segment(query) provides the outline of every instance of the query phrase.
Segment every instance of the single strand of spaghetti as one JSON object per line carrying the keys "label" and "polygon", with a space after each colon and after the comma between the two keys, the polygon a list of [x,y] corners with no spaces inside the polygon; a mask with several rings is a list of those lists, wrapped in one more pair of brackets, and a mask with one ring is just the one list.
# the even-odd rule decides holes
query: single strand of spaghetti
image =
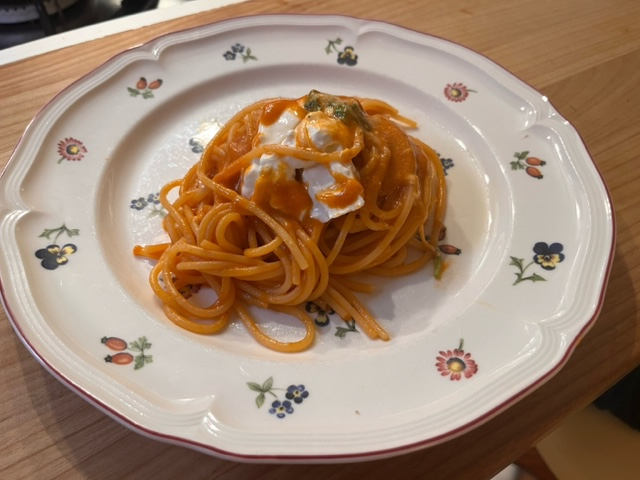
{"label": "single strand of spaghetti", "polygon": [[277,235],[281,237],[290,250],[292,254],[298,263],[301,269],[306,269],[308,266],[296,242],[277,221],[254,203],[249,201],[232,190],[222,186],[212,181],[199,171],[200,180],[215,192],[231,200],[241,207],[245,209],[259,218],[273,230]]}
{"label": "single strand of spaghetti", "polygon": [[170,306],[165,304],[163,306],[163,310],[167,318],[179,327],[197,334],[215,334],[220,332],[227,327],[230,318],[228,313],[221,314],[213,323],[203,323],[190,320],[178,312]]}
{"label": "single strand of spaghetti", "polygon": [[169,243],[159,243],[161,244],[147,245],[135,245],[133,250],[134,256],[140,256],[155,260],[159,259],[160,257],[169,246]]}
{"label": "single strand of spaghetti", "polygon": [[252,317],[242,304],[236,303],[234,307],[244,325],[256,340],[263,345],[271,349],[282,352],[297,352],[302,351],[309,347],[313,342],[315,338],[315,328],[313,320],[305,313],[299,309],[278,307],[271,307],[275,310],[298,318],[305,327],[305,334],[303,338],[297,341],[291,342],[283,342],[275,339],[267,335],[261,330]]}
{"label": "single strand of spaghetti", "polygon": [[281,237],[277,237],[265,244],[259,247],[250,248],[246,248],[243,252],[244,256],[251,258],[258,257],[262,257],[274,252],[275,249],[281,245],[282,245],[283,241]]}

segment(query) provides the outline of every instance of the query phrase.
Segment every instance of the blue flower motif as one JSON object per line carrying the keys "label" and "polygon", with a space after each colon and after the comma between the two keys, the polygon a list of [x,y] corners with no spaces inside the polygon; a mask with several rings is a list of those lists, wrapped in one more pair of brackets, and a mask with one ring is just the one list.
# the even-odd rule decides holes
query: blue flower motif
{"label": "blue flower motif", "polygon": [[539,242],[534,245],[533,250],[535,254],[533,257],[533,261],[541,266],[544,270],[552,270],[556,268],[557,264],[564,260],[565,256],[562,252],[563,248],[563,245],[559,243],[553,243],[550,245],[544,242]]}
{"label": "blue flower motif", "polygon": [[355,52],[354,48],[350,46],[346,46],[343,51],[338,53],[338,58],[337,60],[338,64],[345,64],[349,66],[355,66],[357,63],[358,56]]}
{"label": "blue flower motif", "polygon": [[148,204],[154,204],[156,205],[160,203],[160,195],[159,193],[155,193],[153,194],[149,194],[146,200]]}
{"label": "blue flower motif", "polygon": [[454,167],[454,163],[452,159],[450,158],[440,158],[441,162],[444,172],[445,175],[447,175],[447,170],[453,167]]}
{"label": "blue flower motif", "polygon": [[37,250],[35,254],[37,258],[41,259],[41,266],[48,270],[54,270],[60,266],[68,263],[68,256],[76,252],[78,248],[73,244],[67,244],[61,247],[58,245],[54,244],[48,246],[45,248]]}
{"label": "blue flower motif", "polygon": [[148,204],[147,200],[143,197],[138,197],[140,198],[131,200],[131,205],[129,206],[133,209],[139,210],[143,210]]}
{"label": "blue flower motif", "polygon": [[189,145],[191,146],[191,150],[195,153],[202,153],[204,150],[204,146],[195,138],[191,138],[189,141]]}
{"label": "blue flower motif", "polygon": [[235,60],[236,58],[236,53],[235,53],[231,51],[228,51],[224,53],[223,56],[226,60]]}
{"label": "blue flower motif", "polygon": [[329,315],[335,314],[335,312],[330,306],[322,307],[314,302],[307,302],[305,305],[305,309],[308,313],[315,314],[314,321],[316,325],[323,327],[329,325],[330,321]]}
{"label": "blue flower motif", "polygon": [[231,47],[231,51],[234,53],[240,53],[244,52],[245,47],[241,44],[239,43],[237,43]]}
{"label": "blue flower motif", "polygon": [[286,399],[292,400],[297,404],[301,404],[305,398],[306,399],[309,395],[309,392],[305,389],[304,385],[291,385],[287,388],[287,392],[285,395]]}
{"label": "blue flower motif", "polygon": [[272,404],[272,408],[270,408],[269,413],[274,414],[279,418],[284,418],[288,414],[292,414],[294,411],[290,401],[286,400],[283,402],[278,401],[280,400],[275,400]]}

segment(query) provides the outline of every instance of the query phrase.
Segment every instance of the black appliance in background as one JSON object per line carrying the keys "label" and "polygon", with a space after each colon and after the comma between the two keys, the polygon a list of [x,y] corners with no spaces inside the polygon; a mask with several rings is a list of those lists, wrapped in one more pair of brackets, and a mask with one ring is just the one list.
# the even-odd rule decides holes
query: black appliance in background
{"label": "black appliance in background", "polygon": [[158,0],[0,0],[0,49],[22,44],[47,36],[69,31],[81,27],[157,8]]}

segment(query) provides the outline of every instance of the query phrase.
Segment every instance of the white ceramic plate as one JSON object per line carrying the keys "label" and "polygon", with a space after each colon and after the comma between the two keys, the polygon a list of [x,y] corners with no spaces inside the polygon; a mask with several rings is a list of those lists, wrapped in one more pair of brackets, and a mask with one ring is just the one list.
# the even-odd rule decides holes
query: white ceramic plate
{"label": "white ceramic plate", "polygon": [[[1,238],[5,253],[0,258],[3,301],[18,335],[37,358],[64,383],[121,422],[151,437],[239,461],[339,461],[384,457],[422,448],[454,437],[486,421],[557,372],[598,314],[611,261],[614,238],[612,209],[606,189],[579,136],[544,97],[486,58],[450,42],[387,24],[333,16],[262,16],[235,19],[169,35],[121,54],[63,91],[38,114],[23,136],[1,179]],[[177,328],[164,317],[148,285],[149,263],[132,257],[132,246],[161,239],[162,210],[154,201],[161,184],[183,175],[218,124],[252,101],[272,96],[299,97],[314,89],[340,94],[382,98],[419,123],[418,137],[435,147],[446,169],[450,198],[442,250],[448,252],[444,280],[435,283],[429,270],[405,278],[377,282],[377,293],[362,298],[393,337],[389,342],[372,341],[331,314],[311,351],[292,355],[275,353],[258,346],[238,322],[221,336],[197,336]],[[266,329],[285,339],[299,334],[297,325],[277,315],[260,315]],[[325,313],[312,309],[320,322]]]}

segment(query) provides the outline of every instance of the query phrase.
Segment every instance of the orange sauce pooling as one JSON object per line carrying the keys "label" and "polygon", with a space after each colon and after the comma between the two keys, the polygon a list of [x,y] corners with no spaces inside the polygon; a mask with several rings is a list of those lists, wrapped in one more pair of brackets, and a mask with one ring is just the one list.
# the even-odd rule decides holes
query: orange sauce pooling
{"label": "orange sauce pooling", "polygon": [[260,123],[264,126],[268,126],[275,123],[287,109],[291,111],[300,118],[304,118],[307,112],[302,106],[300,106],[297,100],[276,100],[265,105],[260,118]]}
{"label": "orange sauce pooling", "polygon": [[280,165],[279,168],[271,168],[263,171],[256,182],[255,188],[252,199],[257,204],[263,208],[269,210],[276,210],[297,219],[301,219],[309,214],[313,205],[308,193],[305,185],[287,176],[286,165]]}
{"label": "orange sauce pooling", "polygon": [[337,183],[332,187],[316,194],[316,199],[333,209],[343,209],[355,203],[363,192],[363,186],[357,179],[351,178],[339,173],[332,174]]}

